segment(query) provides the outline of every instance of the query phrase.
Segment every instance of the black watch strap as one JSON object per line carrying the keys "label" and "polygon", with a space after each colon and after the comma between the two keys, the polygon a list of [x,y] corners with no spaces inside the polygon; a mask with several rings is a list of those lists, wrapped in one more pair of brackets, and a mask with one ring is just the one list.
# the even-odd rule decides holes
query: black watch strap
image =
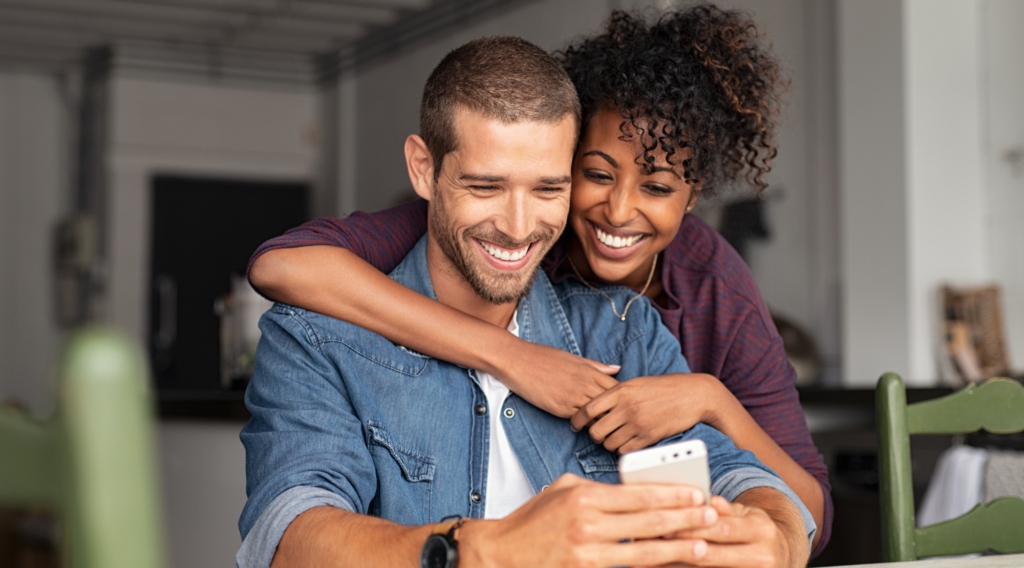
{"label": "black watch strap", "polygon": [[420,568],[458,568],[458,531],[465,520],[459,516],[453,517],[447,517],[437,524],[421,550],[420,563]]}

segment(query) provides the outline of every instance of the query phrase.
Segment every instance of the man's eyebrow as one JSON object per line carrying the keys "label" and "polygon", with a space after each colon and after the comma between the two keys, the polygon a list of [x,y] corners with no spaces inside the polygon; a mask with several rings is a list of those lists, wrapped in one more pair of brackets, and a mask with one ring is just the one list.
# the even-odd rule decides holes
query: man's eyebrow
{"label": "man's eyebrow", "polygon": [[[471,174],[463,174],[458,177],[462,181],[474,181],[492,183],[507,182],[508,178],[504,176],[495,176]],[[540,179],[539,182],[546,185],[558,185],[567,183],[571,183],[571,177],[570,175],[555,177],[545,177]]]}
{"label": "man's eyebrow", "polygon": [[494,176],[470,174],[460,174],[459,179],[463,181],[475,181],[493,183],[507,181],[507,178],[503,176]]}
{"label": "man's eyebrow", "polygon": [[593,150],[585,153],[583,156],[596,155],[601,157],[611,164],[614,168],[619,168],[619,165],[617,161],[608,155],[603,152],[597,150]]}

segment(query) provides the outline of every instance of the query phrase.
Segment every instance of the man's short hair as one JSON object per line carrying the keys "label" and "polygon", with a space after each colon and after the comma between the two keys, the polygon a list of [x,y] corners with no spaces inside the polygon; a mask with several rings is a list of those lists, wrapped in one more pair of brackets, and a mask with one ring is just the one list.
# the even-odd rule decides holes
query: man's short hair
{"label": "man's short hair", "polygon": [[435,179],[439,176],[444,156],[458,147],[453,118],[461,107],[508,124],[524,121],[557,122],[570,114],[578,127],[581,113],[579,99],[570,78],[557,60],[535,45],[515,36],[491,36],[474,40],[450,52],[431,73],[424,89],[420,113],[420,134],[434,159]]}

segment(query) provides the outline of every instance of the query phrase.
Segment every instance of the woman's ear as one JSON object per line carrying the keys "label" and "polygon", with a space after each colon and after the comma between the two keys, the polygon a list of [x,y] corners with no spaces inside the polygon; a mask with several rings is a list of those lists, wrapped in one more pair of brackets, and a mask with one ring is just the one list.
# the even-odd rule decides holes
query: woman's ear
{"label": "woman's ear", "polygon": [[691,190],[691,194],[686,208],[684,213],[689,213],[693,210],[697,203],[699,197],[700,191],[699,186],[694,186]]}
{"label": "woman's ear", "polygon": [[405,143],[405,154],[408,171],[413,188],[417,195],[429,201],[432,197],[433,188],[435,184],[434,169],[434,162],[432,156],[423,139],[417,135],[409,135]]}

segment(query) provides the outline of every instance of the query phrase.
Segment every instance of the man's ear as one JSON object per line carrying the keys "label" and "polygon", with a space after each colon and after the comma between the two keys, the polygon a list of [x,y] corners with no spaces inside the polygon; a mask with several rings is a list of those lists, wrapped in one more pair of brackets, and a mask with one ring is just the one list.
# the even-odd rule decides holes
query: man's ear
{"label": "man's ear", "polygon": [[417,135],[409,135],[405,143],[405,154],[408,172],[414,191],[421,197],[429,201],[432,197],[433,188],[435,184],[433,158],[423,139]]}

